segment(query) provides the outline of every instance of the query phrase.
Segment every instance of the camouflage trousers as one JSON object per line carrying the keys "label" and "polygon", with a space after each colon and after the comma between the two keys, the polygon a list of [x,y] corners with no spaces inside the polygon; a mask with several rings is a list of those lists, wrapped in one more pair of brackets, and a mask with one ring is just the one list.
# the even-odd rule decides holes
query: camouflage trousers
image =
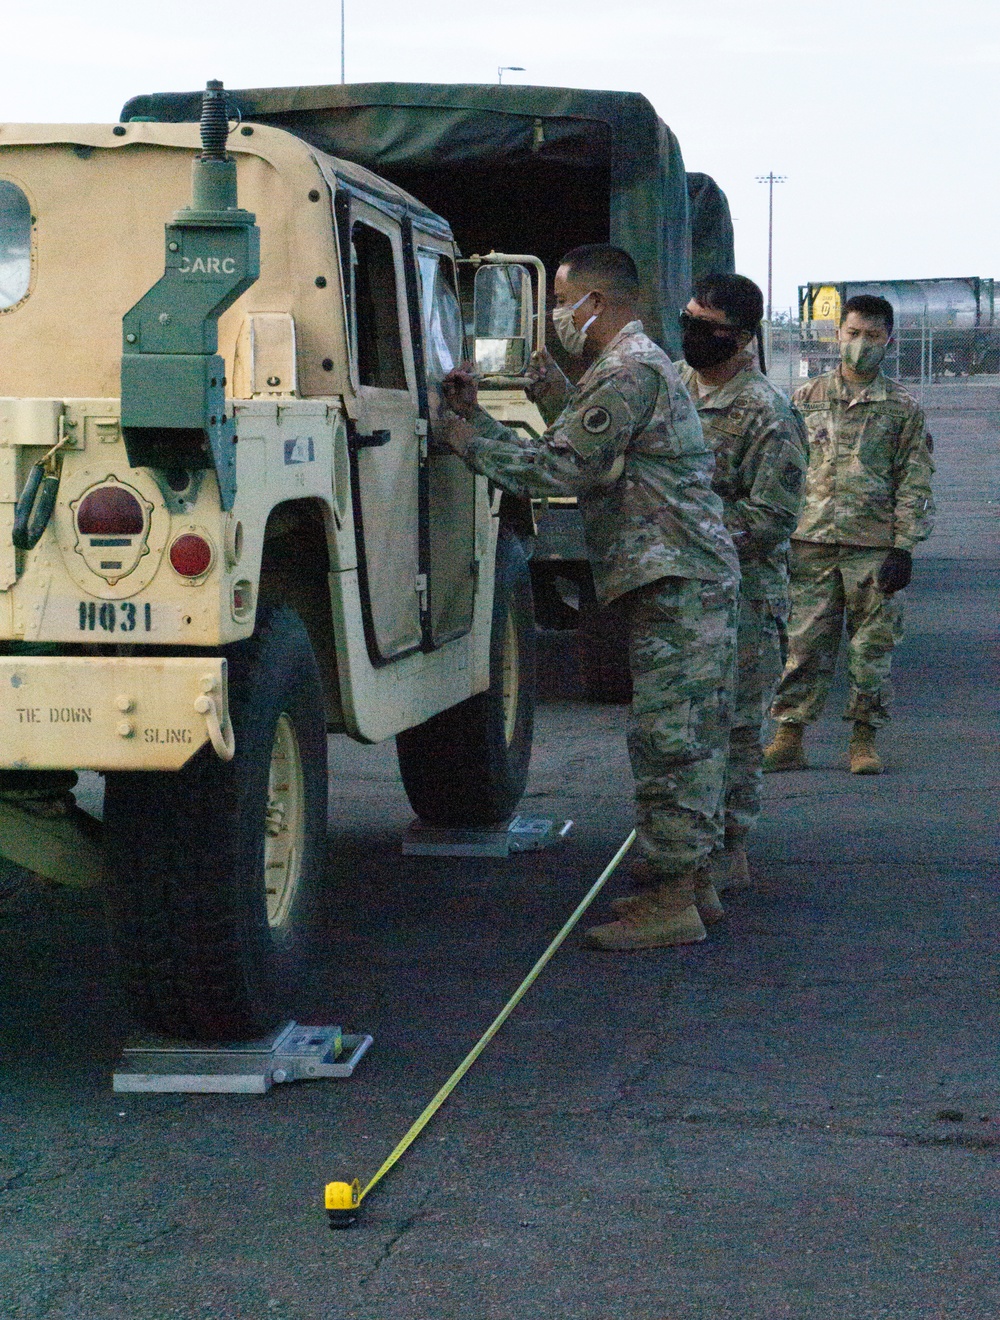
{"label": "camouflage trousers", "polygon": [[702,863],[722,838],[726,764],[730,717],[729,704],[735,656],[737,586],[669,576],[629,594],[626,601],[634,695],[628,719],[628,748],[635,780],[637,841],[643,854],[664,878],[674,878]]}
{"label": "camouflage trousers", "polygon": [[903,592],[886,597],[878,588],[874,579],[887,553],[886,549],[791,541],[791,609],[788,627],[789,656],[770,713],[779,722],[810,724],[819,717],[829,693],[845,621],[848,640],[849,699],[843,718],[878,727],[888,722],[891,699],[890,668],[892,651],[903,635]]}
{"label": "camouflage trousers", "polygon": [[733,702],[725,796],[725,838],[731,842],[741,839],[755,826],[760,815],[763,753],[762,726],[782,673],[784,657],[785,608],[764,600],[741,598],[738,612],[735,694]]}

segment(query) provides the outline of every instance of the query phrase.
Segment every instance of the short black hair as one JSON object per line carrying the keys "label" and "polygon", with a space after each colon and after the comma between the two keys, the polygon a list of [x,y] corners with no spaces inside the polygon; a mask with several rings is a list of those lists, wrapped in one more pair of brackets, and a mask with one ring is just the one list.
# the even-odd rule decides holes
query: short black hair
{"label": "short black hair", "polygon": [[559,265],[568,268],[570,274],[578,280],[593,280],[601,291],[626,300],[634,299],[639,293],[639,278],[636,264],[632,257],[622,249],[608,244],[588,244],[573,248],[561,258]]}
{"label": "short black hair", "polygon": [[755,282],[742,275],[726,273],[711,273],[700,278],[694,286],[693,300],[702,306],[723,312],[731,324],[744,331],[754,332],[763,318],[764,302],[762,292]]}
{"label": "short black hair", "polygon": [[891,336],[894,325],[894,313],[892,305],[888,300],[880,296],[868,294],[861,294],[850,297],[843,305],[840,324],[843,325],[849,313],[853,311],[861,316],[872,319],[880,319],[884,321],[887,331]]}

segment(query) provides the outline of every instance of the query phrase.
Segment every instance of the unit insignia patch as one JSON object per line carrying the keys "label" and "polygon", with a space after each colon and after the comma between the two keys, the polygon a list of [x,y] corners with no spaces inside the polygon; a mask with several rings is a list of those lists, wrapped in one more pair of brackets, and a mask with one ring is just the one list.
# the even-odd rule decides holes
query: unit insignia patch
{"label": "unit insignia patch", "polygon": [[590,407],[583,415],[581,421],[583,428],[591,435],[603,434],[610,427],[612,419],[609,410],[601,406]]}
{"label": "unit insignia patch", "polygon": [[785,466],[780,475],[781,485],[792,494],[797,494],[801,488],[803,476],[802,470],[796,464],[789,462]]}

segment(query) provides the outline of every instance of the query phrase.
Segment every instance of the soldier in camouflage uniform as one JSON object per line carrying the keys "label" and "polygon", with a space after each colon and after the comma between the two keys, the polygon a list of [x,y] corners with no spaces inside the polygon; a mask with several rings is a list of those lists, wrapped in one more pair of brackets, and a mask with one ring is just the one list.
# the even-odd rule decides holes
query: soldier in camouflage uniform
{"label": "soldier in camouflage uniform", "polygon": [[745,840],[759,819],[761,803],[762,726],[784,664],[784,627],[788,614],[788,541],[802,508],[807,460],[805,429],[800,416],[757,368],[753,344],[763,315],[762,291],[750,280],[740,275],[716,274],[701,278],[682,318],[685,361],[679,365],[680,375],[693,400],[717,462],[713,488],[723,501],[725,521],[739,553],[742,577],[737,638],[737,673],[730,734],[725,803],[725,850],[714,858],[715,884],[718,890],[744,888],[749,882]]}
{"label": "soldier in camouflage uniform", "polygon": [[853,773],[879,773],[883,767],[875,747],[875,730],[889,720],[891,652],[902,636],[903,590],[911,579],[913,547],[932,532],[934,513],[930,479],[934,470],[923,413],[908,393],[879,370],[893,327],[892,306],[884,299],[862,294],[846,302],[839,332],[842,365],[800,388],[793,397],[808,426],[810,453],[805,508],[792,539],[789,656],[772,709],[780,729],[766,753],[765,768],[774,770],[804,767],[803,728],[818,718],[828,694],[846,618],[850,693],[844,718],[855,723],[848,753]]}
{"label": "soldier in camouflage uniform", "polygon": [[591,945],[611,949],[646,948],[704,940],[704,924],[722,913],[704,868],[722,832],[722,806],[729,717],[726,698],[733,666],[739,565],[711,480],[713,460],[691,401],[667,355],[646,336],[634,313],[638,281],[632,259],[618,249],[597,245],[569,252],[557,273],[554,323],[566,351],[579,356],[587,334],[597,356],[574,389],[547,354],[534,366],[535,394],[564,402],[562,411],[540,439],[529,438],[496,422],[477,405],[474,381],[469,372],[457,371],[444,384],[445,397],[461,417],[446,417],[434,430],[476,471],[518,496],[577,495],[599,599],[623,609],[628,620],[634,692],[627,743],[636,781],[636,826],[644,860],[634,872],[644,888],[618,905],[617,920],[587,932]]}

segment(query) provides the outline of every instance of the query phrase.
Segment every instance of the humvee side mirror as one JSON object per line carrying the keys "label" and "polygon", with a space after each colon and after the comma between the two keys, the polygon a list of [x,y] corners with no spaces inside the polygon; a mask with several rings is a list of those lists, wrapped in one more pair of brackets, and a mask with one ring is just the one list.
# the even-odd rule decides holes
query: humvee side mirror
{"label": "humvee side mirror", "polygon": [[483,376],[518,376],[526,370],[532,347],[533,302],[531,277],[526,267],[519,264],[481,265],[474,277],[474,315],[475,363]]}

